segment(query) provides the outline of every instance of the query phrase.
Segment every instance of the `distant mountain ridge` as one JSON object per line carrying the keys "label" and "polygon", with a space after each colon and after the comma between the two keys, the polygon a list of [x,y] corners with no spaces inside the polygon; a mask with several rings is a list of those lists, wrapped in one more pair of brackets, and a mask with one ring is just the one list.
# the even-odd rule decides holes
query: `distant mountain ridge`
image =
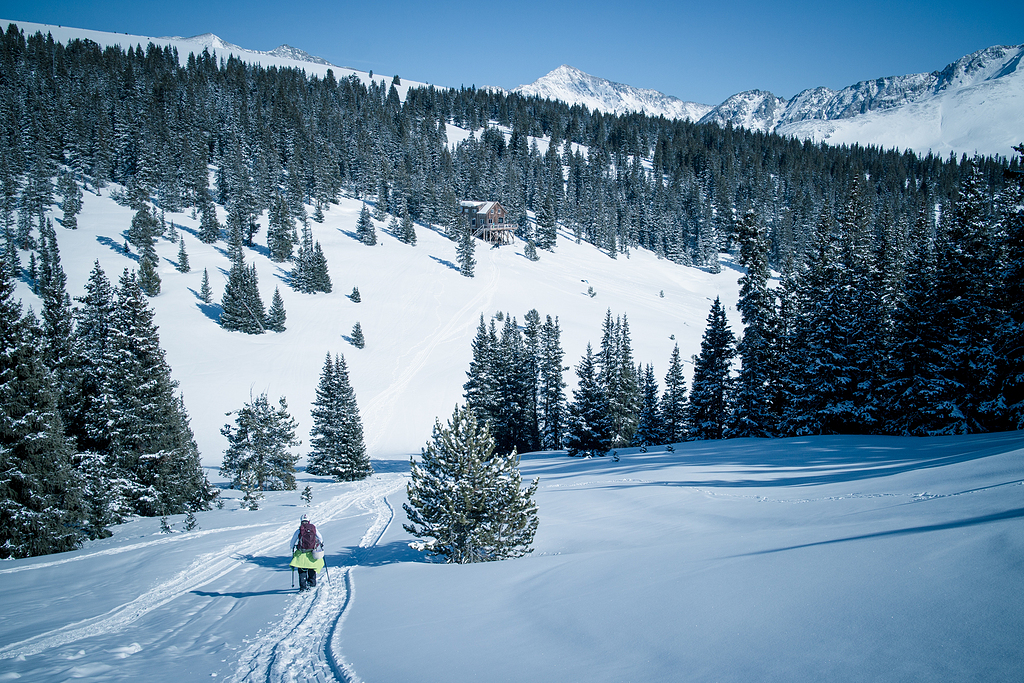
{"label": "distant mountain ridge", "polygon": [[733,95],[717,106],[689,102],[652,90],[639,89],[592,76],[565,64],[534,82],[517,88],[512,92],[555,99],[615,114],[639,111],[652,115],[770,132],[837,144],[872,144],[883,147],[911,148],[920,151],[1010,154],[1011,146],[1024,140],[1024,45],[990,47],[963,57],[937,71],[862,81],[837,91],[823,87],[808,88],[787,100],[764,90],[750,90]]}

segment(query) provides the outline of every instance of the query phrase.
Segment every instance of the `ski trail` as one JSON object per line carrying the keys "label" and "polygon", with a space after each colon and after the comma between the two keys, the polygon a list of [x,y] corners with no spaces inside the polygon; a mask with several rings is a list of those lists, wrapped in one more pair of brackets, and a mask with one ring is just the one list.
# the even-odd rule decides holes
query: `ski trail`
{"label": "ski trail", "polygon": [[[428,364],[431,354],[438,345],[450,338],[455,330],[475,326],[477,322],[468,315],[477,310],[487,301],[491,301],[498,288],[499,272],[497,267],[492,264],[489,270],[487,282],[475,296],[430,335],[423,337],[420,343],[398,358],[398,366],[404,368],[389,386],[371,400],[366,407],[366,414],[374,414],[378,425],[387,425],[392,420],[396,404],[395,397],[404,393],[415,375]],[[379,441],[388,431],[387,426],[382,426],[367,445],[367,451],[376,450]],[[403,361],[407,356],[412,356],[410,361],[403,365]]]}
{"label": "ski trail", "polygon": [[205,535],[270,526],[274,526],[273,522],[263,524],[247,525],[206,530],[177,533],[164,538],[111,548],[53,561],[22,565],[7,569],[0,569],[0,574],[8,574],[60,565],[106,555],[120,554],[148,547],[191,540]]}
{"label": "ski trail", "polygon": [[[0,660],[35,655],[50,649],[91,637],[121,631],[147,614],[171,601],[235,570],[246,563],[248,557],[277,551],[287,542],[294,530],[293,525],[289,523],[275,529],[243,540],[214,552],[199,556],[185,569],[169,580],[162,582],[134,600],[116,607],[106,613],[64,626],[0,648]],[[359,483],[348,491],[315,506],[316,516],[327,523],[354,505],[364,506],[376,496],[385,496],[401,487],[407,478],[403,475],[383,474]]]}
{"label": "ski trail", "polygon": [[[333,681],[345,683],[360,683],[361,679],[344,657],[334,639],[341,628],[354,594],[352,566],[319,577],[317,590],[299,595],[271,630],[257,638],[239,658],[239,665],[231,681],[265,681],[269,683],[301,681]],[[359,548],[368,548],[378,544],[394,518],[394,511],[387,499],[388,495],[400,489],[407,477],[403,476],[389,478],[386,485],[369,490],[352,503],[375,516],[359,543]]]}

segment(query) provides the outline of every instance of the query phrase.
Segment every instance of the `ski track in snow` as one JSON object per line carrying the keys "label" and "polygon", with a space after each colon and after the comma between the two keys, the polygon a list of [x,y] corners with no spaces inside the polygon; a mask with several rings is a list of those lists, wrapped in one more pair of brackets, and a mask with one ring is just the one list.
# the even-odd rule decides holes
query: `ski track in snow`
{"label": "ski track in snow", "polygon": [[167,537],[98,551],[54,561],[22,565],[7,569],[0,569],[0,574],[7,574],[39,569],[88,559],[99,556],[120,554],[152,546],[191,540],[206,535],[275,525],[272,522],[263,524],[247,525],[206,530],[176,533]]}
{"label": "ski track in snow", "polygon": [[[333,574],[320,577],[316,590],[298,596],[278,622],[266,633],[258,636],[241,656],[232,682],[266,681],[270,683],[304,681],[357,683],[361,680],[341,652],[335,638],[341,628],[354,595],[353,566],[348,566]],[[374,515],[373,521],[359,542],[359,548],[370,548],[378,543],[394,519],[394,511],[387,499],[388,495],[399,489],[405,482],[406,476],[388,478],[384,485],[370,489],[352,502]]]}
{"label": "ski track in snow", "polygon": [[[237,569],[248,561],[248,557],[278,550],[294,532],[293,525],[289,523],[274,530],[253,536],[215,552],[199,556],[185,569],[169,580],[162,582],[134,600],[118,606],[104,614],[61,627],[0,648],[0,660],[31,656],[87,638],[121,631],[154,610],[192,591]],[[379,515],[393,514],[389,505],[379,501],[405,484],[407,476],[384,474],[359,483],[354,488],[314,507],[318,519],[329,522],[354,505],[377,512],[371,531],[380,525]],[[346,604],[348,592],[341,588],[335,597],[331,590],[321,597],[318,591],[304,600],[298,600],[290,609],[284,622],[297,626],[309,617],[326,613],[336,616]],[[267,674],[266,680],[321,680],[316,678],[291,678],[290,671],[277,669],[278,675]],[[378,541],[391,520],[387,520],[370,544]],[[269,642],[271,651],[278,649],[278,641],[283,641],[284,635]],[[351,677],[331,676],[322,680],[358,680]],[[266,649],[267,636],[256,642],[260,650]],[[298,639],[300,652],[308,648],[309,642]],[[316,607],[326,599],[331,602],[326,610]],[[368,530],[360,546],[372,536]],[[235,680],[250,680],[244,676]],[[337,602],[342,606],[334,609]],[[298,611],[299,619],[293,616]]]}
{"label": "ski track in snow", "polygon": [[[365,413],[376,415],[378,424],[386,425],[391,422],[397,403],[393,398],[406,392],[409,384],[417,373],[426,366],[435,348],[441,343],[451,338],[456,330],[464,327],[468,324],[475,325],[468,315],[490,301],[498,290],[499,272],[497,266],[492,263],[487,284],[443,325],[439,325],[431,335],[422,337],[422,341],[397,359],[396,366],[406,369],[388,387],[368,403]],[[368,451],[376,450],[381,437],[388,432],[388,428],[381,428],[367,446]],[[408,356],[414,356],[410,362],[403,361]],[[444,296],[442,291],[436,296]]]}

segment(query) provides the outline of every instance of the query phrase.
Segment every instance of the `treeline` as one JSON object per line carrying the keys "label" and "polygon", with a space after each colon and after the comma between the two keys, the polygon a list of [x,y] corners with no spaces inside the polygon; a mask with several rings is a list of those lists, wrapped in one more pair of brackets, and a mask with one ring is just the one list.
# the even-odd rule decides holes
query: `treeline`
{"label": "treeline", "polygon": [[[571,454],[603,454],[613,448],[677,443],[686,440],[838,434],[953,435],[1024,428],[1024,174],[1011,174],[1003,191],[993,199],[979,169],[968,164],[954,203],[936,219],[933,208],[923,209],[913,226],[889,219],[882,240],[873,241],[864,183],[854,183],[837,215],[822,211],[811,248],[799,264],[790,263],[777,286],[771,286],[770,245],[762,217],[749,210],[738,223],[739,260],[744,267],[738,305],[744,328],[733,333],[720,300],[713,302],[699,354],[694,356],[692,382],[688,392],[678,347],[672,353],[661,393],[651,365],[634,364],[627,320],[606,315],[599,350],[588,349],[576,369],[579,384],[563,416],[561,442]],[[493,324],[486,338],[480,325],[467,390],[467,406],[498,406],[477,414],[496,423],[495,434],[503,431],[503,412],[509,392],[474,397],[481,348],[496,348]],[[538,387],[536,367],[496,359],[502,373],[519,372],[517,381],[504,374],[500,382]],[[516,358],[515,333],[507,322],[501,339],[510,338],[504,358]],[[526,339],[536,336],[528,323]],[[549,437],[546,448],[560,441]]]}
{"label": "treeline", "polygon": [[[455,237],[458,199],[499,200],[510,210],[524,240],[542,248],[554,248],[559,224],[576,237],[603,247],[610,256],[643,247],[680,263],[716,268],[719,252],[734,245],[739,217],[752,208],[766,227],[772,264],[779,266],[810,248],[821,211],[835,211],[858,179],[866,179],[863,195],[875,233],[887,219],[913,222],[923,207],[952,206],[965,161],[858,147],[831,147],[765,134],[640,115],[613,116],[562,103],[478,89],[411,88],[402,102],[398,76],[364,85],[358,78],[315,77],[293,69],[264,68],[204,53],[188,55],[183,66],[173,48],[103,48],[85,39],[62,44],[38,33],[28,37],[11,24],[0,42],[0,217],[6,237],[24,246],[53,198],[52,177],[66,168],[78,183],[100,187],[111,180],[123,186],[128,201],[152,197],[169,212],[191,207],[203,214],[206,237],[216,239],[220,231],[212,212],[214,201],[227,208],[229,232],[236,225],[249,245],[258,228],[255,217],[267,209],[275,218],[270,249],[280,259],[296,241],[290,220],[322,219],[322,210],[343,193],[374,200],[377,215],[444,225]],[[989,196],[1003,187],[1003,170],[1019,166],[1000,158],[974,161]],[[451,151],[446,130],[452,124],[475,132]],[[547,138],[544,151],[529,136]]]}

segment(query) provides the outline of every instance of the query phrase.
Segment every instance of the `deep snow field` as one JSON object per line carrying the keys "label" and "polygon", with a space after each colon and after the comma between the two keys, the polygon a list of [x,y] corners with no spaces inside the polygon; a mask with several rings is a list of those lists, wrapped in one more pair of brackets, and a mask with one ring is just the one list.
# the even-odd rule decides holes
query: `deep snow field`
{"label": "deep snow field", "polygon": [[[686,359],[698,352],[712,298],[721,295],[736,325],[737,269],[726,260],[719,275],[679,266],[641,251],[613,259],[562,234],[556,249],[534,264],[523,257],[521,243],[493,250],[478,242],[476,278],[463,278],[455,268],[455,244],[425,226],[417,226],[418,246],[403,245],[377,226],[380,246],[366,247],[353,236],[360,203],[347,198],[312,229],[327,255],[335,292],[309,296],[287,288],[287,271],[266,258],[265,223],[246,259],[257,264],[265,303],[279,285],[288,311],[287,332],[254,336],[223,330],[214,322],[219,311],[196,297],[206,267],[219,302],[228,265],[223,242],[206,246],[195,238],[196,219],[168,214],[184,236],[193,272],[176,272],[177,245],[160,239],[162,293],[151,301],[173,375],[180,383],[204,462],[214,482],[226,442],[218,430],[251,395],[286,396],[307,453],[312,399],[326,353],[345,354],[376,473],[368,481],[342,484],[300,473],[298,488],[313,488],[312,517],[326,538],[329,573],[315,593],[299,595],[290,585],[288,542],[304,510],[298,491],[270,492],[257,512],[240,510],[238,492],[224,489],[225,508],[197,514],[200,529],[182,533],[182,515],[170,519],[178,533],[161,534],[159,519],[137,519],[75,552],[0,563],[0,680],[268,681],[888,681],[1024,681],[1024,432],[951,438],[833,437],[686,443],[669,452],[621,450],[618,458],[570,459],[562,453],[526,454],[521,464],[525,479],[538,478],[539,531],[530,557],[464,567],[436,564],[411,549],[402,525],[409,457],[425,445],[436,417],[446,420],[461,397],[478,317],[506,310],[520,319],[531,307],[560,318],[566,365],[576,366],[588,341],[598,344],[605,310],[628,315],[635,358],[664,375],[675,342]],[[70,295],[80,296],[95,258],[113,282],[137,261],[120,251],[133,212],[110,201],[87,192],[77,232],[56,226]],[[366,335],[366,349],[356,349],[344,340],[358,320]],[[18,288],[25,305],[41,309],[24,282]],[[362,303],[349,301],[352,286],[359,286]]]}
{"label": "deep snow field", "polygon": [[163,535],[157,519],[142,519],[114,528],[115,535],[75,552],[0,564],[0,680],[281,681],[1020,681],[1024,672],[1024,504],[1024,432],[951,438],[837,437],[685,443],[672,452],[619,451],[619,458],[571,459],[559,453],[528,454],[521,463],[525,477],[539,476],[540,525],[532,556],[478,565],[435,565],[407,545],[412,538],[401,529],[406,464],[394,460],[374,461],[378,473],[365,482],[340,484],[301,475],[314,492],[311,514],[327,541],[328,572],[315,593],[300,594],[290,586],[287,543],[303,510],[298,491],[270,493],[259,512],[240,511],[234,490],[223,510],[199,513],[200,531]]}

